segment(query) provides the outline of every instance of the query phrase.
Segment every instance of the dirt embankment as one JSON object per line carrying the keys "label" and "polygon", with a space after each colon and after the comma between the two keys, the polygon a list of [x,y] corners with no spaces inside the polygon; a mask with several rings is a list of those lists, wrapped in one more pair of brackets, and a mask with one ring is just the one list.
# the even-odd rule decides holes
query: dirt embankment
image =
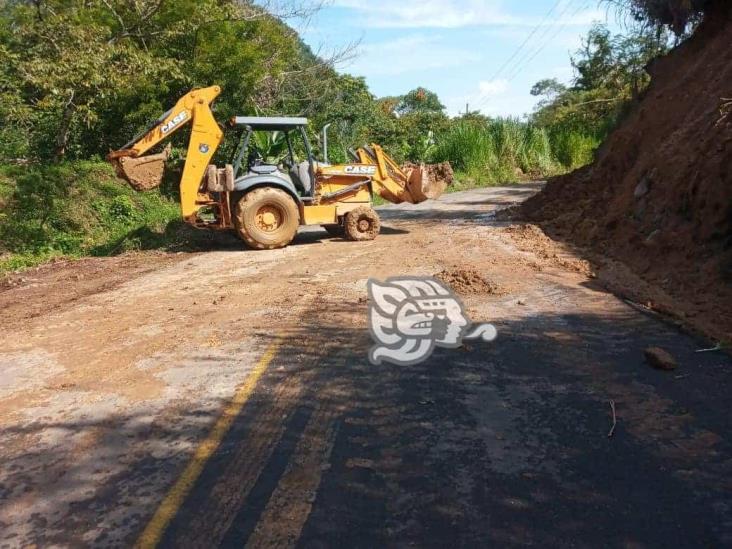
{"label": "dirt embankment", "polygon": [[639,291],[637,287],[616,281],[620,291],[663,310],[672,312],[716,339],[732,340],[732,116],[728,107],[732,92],[732,7],[721,1],[691,38],[649,67],[653,83],[601,149],[593,165],[549,182],[545,190],[525,204],[520,214],[529,220],[539,222],[552,237],[568,240],[621,262],[658,292]]}

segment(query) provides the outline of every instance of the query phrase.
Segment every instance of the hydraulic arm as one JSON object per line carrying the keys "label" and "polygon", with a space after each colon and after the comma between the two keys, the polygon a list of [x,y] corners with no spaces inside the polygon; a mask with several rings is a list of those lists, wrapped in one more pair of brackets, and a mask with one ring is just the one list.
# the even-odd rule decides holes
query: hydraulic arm
{"label": "hydraulic arm", "polygon": [[189,220],[195,217],[199,203],[211,203],[210,197],[204,193],[199,193],[200,184],[213,156],[223,139],[223,134],[211,111],[210,105],[221,92],[219,85],[191,91],[179,99],[175,106],[164,114],[150,127],[134,138],[121,149],[110,153],[108,159],[113,162],[119,175],[125,179],[137,190],[147,190],[160,185],[169,150],[159,154],[142,156],[148,151],[186,125],[192,123],[191,134],[185,163],[180,183],[181,212],[184,219]]}

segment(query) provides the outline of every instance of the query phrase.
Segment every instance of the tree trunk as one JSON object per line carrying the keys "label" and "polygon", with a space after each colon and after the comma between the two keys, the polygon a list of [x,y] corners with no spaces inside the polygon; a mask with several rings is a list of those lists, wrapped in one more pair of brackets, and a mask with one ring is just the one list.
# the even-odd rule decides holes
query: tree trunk
{"label": "tree trunk", "polygon": [[73,102],[74,93],[72,92],[70,97],[64,108],[61,120],[56,137],[56,147],[54,153],[54,159],[57,163],[64,158],[69,139],[71,124],[76,107]]}

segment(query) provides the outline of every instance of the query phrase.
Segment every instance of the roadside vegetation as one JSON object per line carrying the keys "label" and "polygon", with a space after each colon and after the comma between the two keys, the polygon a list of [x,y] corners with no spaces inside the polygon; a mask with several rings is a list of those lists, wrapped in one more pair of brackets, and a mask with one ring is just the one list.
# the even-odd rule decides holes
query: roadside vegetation
{"label": "roadside vegetation", "polygon": [[58,256],[109,255],[132,249],[153,248],[171,244],[179,227],[177,203],[160,193],[137,193],[125,185],[120,185],[109,165],[96,161],[76,161],[40,168],[24,166],[3,166],[0,170],[0,240],[11,253],[0,257],[0,272],[28,267]]}
{"label": "roadside vegetation", "polygon": [[458,174],[458,187],[475,186],[541,179],[577,168],[591,160],[593,151],[599,142],[591,136],[585,135],[580,132],[543,127],[532,121],[523,121],[513,118],[454,120],[445,132],[440,135],[431,159],[435,161],[450,161]]}
{"label": "roadside vegetation", "polygon": [[[612,36],[603,26],[595,26],[571,61],[576,74],[569,84],[547,79],[537,83],[531,91],[542,99],[536,111],[523,119],[489,118],[474,112],[450,119],[437,95],[421,87],[397,97],[376,98],[362,78],[336,72],[334,64],[354,53],[349,49],[324,55],[312,52],[286,23],[291,18],[308,17],[319,3],[281,2],[276,13],[246,1],[201,0],[193,5],[186,0],[128,2],[124,0],[43,0],[35,2],[3,2],[0,12],[0,271],[25,267],[55,256],[104,254],[168,244],[179,219],[174,184],[152,193],[136,194],[118,180],[103,159],[107,152],[120,147],[191,88],[219,84],[224,90],[216,104],[216,116],[222,121],[235,114],[285,114],[309,116],[312,142],[320,148],[319,129],[330,122],[330,161],[346,161],[349,148],[370,142],[380,143],[399,161],[427,162],[450,161],[457,172],[457,188],[539,179],[573,170],[591,161],[596,148],[648,82],[645,64],[668,47],[670,39],[660,25],[635,25],[625,36]],[[648,20],[641,2],[633,1],[624,6],[640,20]],[[186,135],[174,136],[174,153],[183,154]],[[220,150],[219,163],[227,160],[234,144],[227,142]]]}

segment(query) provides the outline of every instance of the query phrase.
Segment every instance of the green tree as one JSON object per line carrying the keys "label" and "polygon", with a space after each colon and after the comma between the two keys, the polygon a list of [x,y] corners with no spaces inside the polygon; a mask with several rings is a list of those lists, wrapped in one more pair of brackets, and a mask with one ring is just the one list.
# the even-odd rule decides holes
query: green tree
{"label": "green tree", "polygon": [[444,112],[445,106],[441,103],[437,94],[423,87],[419,87],[403,95],[395,109],[396,113],[400,115],[409,114],[414,112],[429,113],[440,113]]}
{"label": "green tree", "polygon": [[676,35],[681,35],[686,31],[689,24],[697,22],[705,11],[709,10],[714,4],[722,5],[728,0],[605,0],[608,4],[615,5],[628,12],[638,21],[655,25],[668,25]]}
{"label": "green tree", "polygon": [[82,131],[98,124],[100,112],[106,103],[116,95],[117,90],[135,87],[141,75],[153,79],[166,75],[173,67],[163,59],[154,61],[129,41],[117,39],[109,27],[79,6],[74,9],[50,10],[41,17],[37,17],[30,9],[17,8],[16,16],[20,23],[9,42],[14,51],[9,64],[16,77],[16,82],[22,91],[21,100],[35,111],[35,121],[40,123],[39,131],[34,137],[33,143],[40,156],[61,159],[68,153],[74,127]]}
{"label": "green tree", "polygon": [[552,99],[566,92],[567,88],[564,84],[560,83],[555,77],[550,79],[544,79],[534,84],[530,91],[531,95],[536,96],[545,96]]}
{"label": "green tree", "polygon": [[615,123],[626,104],[643,90],[650,79],[645,69],[648,61],[666,51],[669,44],[669,36],[664,30],[641,27],[626,35],[612,35],[604,25],[595,25],[589,32],[581,47],[571,61],[576,74],[570,86],[565,86],[554,79],[545,79],[538,82],[532,87],[531,94],[542,97],[533,116],[533,121],[544,127],[580,130],[599,138],[603,137]]}
{"label": "green tree", "polygon": [[5,3],[0,10],[0,52],[4,56],[0,74],[0,94],[7,100],[0,110],[3,135],[28,128],[26,143],[10,147],[38,160],[86,157],[103,154],[111,148],[119,146],[191,88],[219,83],[224,91],[216,106],[224,117],[275,104],[282,96],[282,84],[289,70],[305,58],[299,40],[293,30],[251,3],[232,0],[135,0],[40,0],[32,4],[23,2]]}

